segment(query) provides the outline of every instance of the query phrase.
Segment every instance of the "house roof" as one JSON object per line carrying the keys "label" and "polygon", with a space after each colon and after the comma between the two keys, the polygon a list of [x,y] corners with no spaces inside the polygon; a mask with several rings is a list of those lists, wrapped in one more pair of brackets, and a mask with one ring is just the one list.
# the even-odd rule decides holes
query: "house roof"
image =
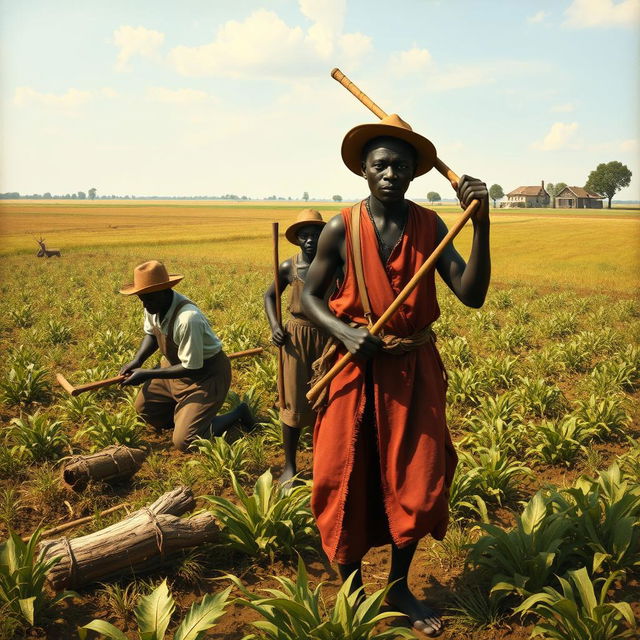
{"label": "house roof", "polygon": [[567,186],[563,191],[555,197],[559,197],[564,191],[569,190],[578,198],[585,198],[604,199],[605,196],[599,194],[581,187],[571,186]]}
{"label": "house roof", "polygon": [[547,192],[539,185],[534,186],[521,186],[512,191],[507,194],[507,197],[519,195],[530,196],[538,196],[541,191]]}

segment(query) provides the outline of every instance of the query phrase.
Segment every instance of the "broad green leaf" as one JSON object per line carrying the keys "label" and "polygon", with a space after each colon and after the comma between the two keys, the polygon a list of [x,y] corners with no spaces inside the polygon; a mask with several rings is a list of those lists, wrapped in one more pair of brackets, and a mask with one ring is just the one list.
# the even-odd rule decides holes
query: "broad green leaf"
{"label": "broad green leaf", "polygon": [[163,640],[168,625],[175,607],[175,603],[168,589],[166,578],[151,594],[141,597],[138,605],[134,610],[135,616],[139,626],[141,640]]}
{"label": "broad green leaf", "polygon": [[120,630],[110,623],[102,620],[95,620],[82,627],[78,627],[78,634],[81,640],[85,640],[87,636],[87,630],[91,630],[101,634],[112,640],[128,640],[127,636]]}
{"label": "broad green leaf", "polygon": [[229,587],[225,590],[215,595],[206,594],[201,602],[192,606],[184,619],[177,629],[174,636],[174,640],[198,640],[202,637],[203,633],[214,626],[219,619],[223,616],[229,595],[233,587]]}
{"label": "broad green leaf", "polygon": [[30,625],[34,625],[35,611],[34,604],[36,600],[36,596],[32,596],[27,598],[22,598],[18,600],[20,608],[24,617],[28,621]]}

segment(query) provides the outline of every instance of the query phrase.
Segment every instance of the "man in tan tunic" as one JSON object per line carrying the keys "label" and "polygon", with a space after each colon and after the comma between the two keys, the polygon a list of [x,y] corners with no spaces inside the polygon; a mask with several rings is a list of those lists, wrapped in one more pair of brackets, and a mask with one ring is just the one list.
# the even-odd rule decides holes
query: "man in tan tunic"
{"label": "man in tan tunic", "polygon": [[[185,452],[195,438],[221,435],[238,419],[245,426],[253,425],[254,420],[247,405],[243,403],[229,413],[217,415],[225,400],[231,381],[231,366],[220,341],[211,328],[207,319],[196,305],[172,288],[185,277],[178,274],[169,274],[163,263],[153,260],[137,266],[134,271],[134,282],[123,287],[119,292],[125,295],[137,295],[144,307],[144,338],[133,360],[123,367],[119,373],[127,376],[122,386],[143,385],[135,401],[135,408],[142,418],[157,429],[173,429],[173,445]],[[160,368],[146,369],[141,365],[159,348],[163,356]]]}
{"label": "man in tan tunic", "polygon": [[265,311],[272,330],[272,342],[282,348],[283,368],[283,385],[285,406],[280,411],[284,444],[285,462],[280,482],[289,482],[297,473],[296,454],[301,429],[315,424],[316,415],[305,396],[309,389],[308,383],[312,376],[312,364],[322,354],[327,338],[326,333],[309,321],[303,312],[300,299],[307,271],[315,255],[320,232],[325,224],[320,213],[312,209],[304,209],[297,217],[297,221],[287,228],[285,235],[290,242],[300,248],[301,252],[279,265],[279,290],[283,291],[289,285],[291,289],[288,308],[290,317],[284,328],[278,323],[275,304],[275,285],[271,284],[264,296]]}

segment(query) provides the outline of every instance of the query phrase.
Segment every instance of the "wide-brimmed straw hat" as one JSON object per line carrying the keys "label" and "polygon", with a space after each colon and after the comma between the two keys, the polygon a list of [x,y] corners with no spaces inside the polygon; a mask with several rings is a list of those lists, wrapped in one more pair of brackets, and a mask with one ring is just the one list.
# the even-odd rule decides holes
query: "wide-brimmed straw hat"
{"label": "wide-brimmed straw hat", "polygon": [[382,136],[397,138],[406,142],[415,148],[417,157],[416,177],[427,173],[435,164],[437,157],[436,149],[430,141],[421,135],[413,131],[410,125],[404,121],[395,113],[382,118],[379,122],[360,125],[353,128],[345,136],[342,144],[341,153],[344,163],[353,173],[362,176],[362,152],[364,147],[370,140]]}
{"label": "wide-brimmed straw hat", "polygon": [[156,260],[151,260],[138,265],[134,270],[134,282],[123,286],[120,290],[121,294],[127,295],[151,293],[174,287],[179,282],[185,277],[180,274],[169,274],[164,264]]}
{"label": "wide-brimmed straw hat", "polygon": [[312,209],[303,209],[298,215],[295,222],[288,227],[285,232],[285,236],[290,243],[297,245],[298,243],[296,233],[299,228],[310,225],[324,226],[327,223],[323,220],[319,211]]}

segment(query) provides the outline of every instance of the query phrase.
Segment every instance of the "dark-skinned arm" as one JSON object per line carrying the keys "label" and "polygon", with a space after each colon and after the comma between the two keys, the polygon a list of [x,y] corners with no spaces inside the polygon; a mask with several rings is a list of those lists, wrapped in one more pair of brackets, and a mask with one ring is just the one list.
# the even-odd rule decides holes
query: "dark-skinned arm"
{"label": "dark-skinned arm", "polygon": [[[479,199],[480,205],[472,216],[473,236],[471,252],[467,263],[450,242],[437,261],[437,270],[444,281],[462,303],[469,307],[480,308],[484,303],[489,286],[491,271],[490,246],[489,198],[486,184],[463,174],[457,189],[461,204],[464,209],[474,199]],[[438,216],[437,223],[438,242],[444,238],[448,230],[443,220]]]}
{"label": "dark-skinned arm", "polygon": [[[278,324],[276,309],[276,293],[273,281],[264,295],[264,307],[267,318],[271,327],[272,335],[272,342],[279,347],[284,345],[287,333],[280,322]],[[290,258],[279,265],[278,278],[279,291],[281,295],[286,287],[289,283],[292,265]]]}
{"label": "dark-skinned arm", "polygon": [[158,348],[156,337],[153,335],[145,333],[137,352],[132,360],[121,368],[119,374],[122,375],[127,375],[133,370],[141,367],[141,366]]}
{"label": "dark-skinned arm", "polygon": [[369,358],[377,352],[382,342],[377,336],[372,336],[366,328],[353,328],[335,316],[331,311],[325,298],[328,290],[335,283],[335,275],[345,264],[345,231],[343,218],[339,215],[331,219],[324,227],[319,238],[316,255],[307,272],[301,300],[305,315],[315,324],[319,326],[332,336],[343,343],[347,350],[354,355]]}

